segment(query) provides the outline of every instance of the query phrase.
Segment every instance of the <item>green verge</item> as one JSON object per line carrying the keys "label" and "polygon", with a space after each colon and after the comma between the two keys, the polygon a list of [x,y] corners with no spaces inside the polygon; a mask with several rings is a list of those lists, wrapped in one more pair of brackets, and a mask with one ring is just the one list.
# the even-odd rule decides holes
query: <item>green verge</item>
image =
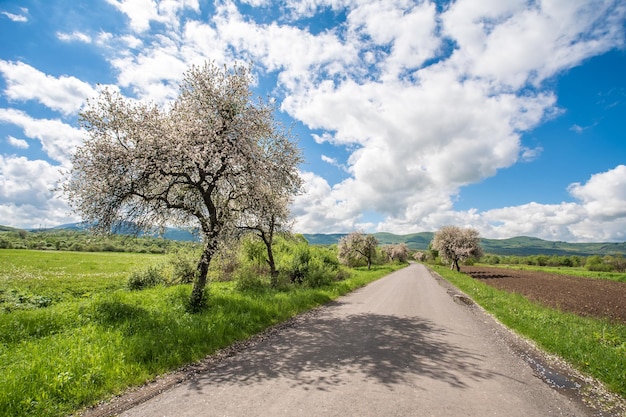
{"label": "green verge", "polygon": [[534,341],[547,352],[558,355],[580,371],[601,381],[612,391],[626,398],[626,325],[595,318],[582,317],[542,306],[527,299],[519,294],[502,291],[476,280],[465,274],[456,272],[444,267],[428,265],[430,268],[468,295],[505,325],[519,334]]}
{"label": "green verge", "polygon": [[[0,269],[13,271],[14,277],[3,277],[5,287],[11,282],[21,286],[20,291],[34,291],[32,280],[40,280],[43,291],[59,300],[44,308],[17,309],[0,313],[0,416],[63,416],[122,392],[129,387],[140,385],[160,374],[166,373],[203,358],[237,341],[246,339],[267,328],[365,285],[402,267],[398,265],[375,266],[370,271],[361,269],[353,270],[350,278],[322,288],[307,288],[295,286],[280,290],[265,288],[254,291],[238,291],[235,282],[217,282],[210,285],[209,306],[202,313],[190,314],[186,308],[191,289],[190,285],[160,286],[141,291],[129,291],[124,288],[118,270],[128,270],[128,264],[144,264],[155,259],[149,255],[116,254],[106,260],[118,266],[111,268],[108,275],[98,270],[96,278],[74,265],[56,272],[60,287],[67,289],[71,274],[75,274],[74,284],[80,288],[73,299],[59,295],[65,292],[55,286],[54,267],[48,268],[45,276],[31,273],[38,268],[25,265],[15,265],[4,258]],[[91,285],[80,283],[83,278]]]}

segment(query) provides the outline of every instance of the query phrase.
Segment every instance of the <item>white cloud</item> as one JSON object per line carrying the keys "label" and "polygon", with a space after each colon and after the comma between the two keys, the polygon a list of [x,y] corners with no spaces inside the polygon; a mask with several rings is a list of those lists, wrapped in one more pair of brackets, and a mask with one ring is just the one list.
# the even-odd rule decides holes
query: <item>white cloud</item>
{"label": "white cloud", "polygon": [[92,41],[91,36],[81,32],[75,31],[71,33],[57,32],[57,38],[62,41],[66,42],[70,42],[75,41],[86,43],[91,43]]}
{"label": "white cloud", "polygon": [[591,219],[596,220],[605,220],[626,219],[626,165],[620,165],[615,168],[606,172],[594,174],[585,184],[575,183],[571,184],[568,189],[571,195],[582,201],[582,203]]}
{"label": "white cloud", "polygon": [[[418,59],[415,54],[395,52],[409,50],[396,28],[402,27],[407,15],[394,11],[392,3],[354,5],[349,14],[347,32],[359,35],[346,38],[354,51],[367,49],[366,60],[350,62],[347,79],[314,79],[289,89],[282,108],[307,126],[327,132],[313,136],[315,142],[354,147],[347,167],[352,176],[334,187],[320,186],[321,178],[315,178],[315,193],[327,190],[326,198],[302,199],[312,212],[333,214],[326,224],[319,218],[319,214],[308,216],[300,212],[296,226],[300,231],[337,231],[337,225],[356,224],[363,212],[374,211],[388,216],[376,229],[401,233],[436,229],[445,224],[479,225],[484,233],[500,237],[527,234],[549,238],[565,237],[575,239],[574,226],[579,227],[590,207],[574,203],[543,205],[537,203],[480,213],[475,210],[455,212],[451,198],[458,193],[459,188],[496,174],[497,170],[518,162],[534,160],[542,153],[541,145],[532,149],[520,146],[520,135],[562,112],[556,106],[556,95],[539,87],[544,79],[580,63],[584,59],[621,44],[622,40],[616,35],[623,32],[613,19],[603,20],[613,5],[613,12],[624,17],[624,8],[600,1],[591,8],[583,2],[566,2],[557,7],[548,3],[529,7],[526,1],[490,1],[478,2],[456,1],[441,17],[444,33],[456,40],[458,48],[450,56],[419,69],[426,59],[437,56],[440,43],[436,36],[436,18],[427,7],[420,10],[423,30],[418,36],[426,42],[415,47],[424,54]],[[372,63],[382,70],[380,77],[367,80],[358,76]],[[413,68],[410,80],[402,76],[402,69]],[[538,88],[522,90],[530,82]],[[386,52],[375,51],[386,44]]]}
{"label": "white cloud", "polygon": [[6,83],[5,93],[8,98],[21,101],[36,100],[53,110],[61,112],[66,115],[77,112],[83,104],[86,98],[96,96],[96,90],[86,83],[72,76],[61,76],[57,78],[46,74],[24,63],[0,60],[0,71],[4,76]]}
{"label": "white cloud", "polygon": [[604,0],[559,0],[548,2],[532,3],[522,0],[499,1],[495,0],[477,2],[470,0],[459,0],[442,16],[445,32],[454,39],[460,47],[454,54],[454,63],[465,70],[469,76],[483,77],[495,83],[520,88],[527,82],[537,85],[557,73],[578,65],[582,60],[624,44],[622,23],[626,12],[626,7]]}
{"label": "white cloud", "polygon": [[13,203],[17,205],[31,204],[38,205],[43,205],[53,196],[52,190],[55,181],[59,178],[58,167],[51,166],[48,162],[40,160],[29,160],[24,157],[4,157],[0,154],[0,180],[2,185],[0,188],[0,204]]}
{"label": "white cloud", "polygon": [[[23,23],[28,21],[27,17],[23,15],[19,15],[7,12],[1,12],[1,14],[5,16],[14,22]],[[22,9],[22,10],[27,12],[27,9]]]}
{"label": "white cloud", "polygon": [[8,137],[7,135],[7,143],[11,146],[21,149],[28,149],[29,145],[28,145],[27,141],[23,140],[24,139],[19,139],[9,135]]}
{"label": "white cloud", "polygon": [[312,232],[318,233],[344,232],[359,229],[359,216],[358,207],[350,207],[343,201],[337,200],[336,190],[330,187],[326,180],[316,174],[304,171],[301,175],[304,181],[305,193],[296,197],[292,206],[292,215],[296,224],[295,230],[300,233]]}
{"label": "white cloud", "polygon": [[244,18],[233,3],[225,3],[219,7],[214,21],[220,38],[231,46],[245,59],[249,59],[271,71],[278,71],[278,83],[290,90],[296,90],[317,80],[322,77],[346,77],[349,65],[358,61],[358,52],[353,45],[343,43],[332,30],[315,35],[295,27],[273,23],[266,25],[259,25]]}
{"label": "white cloud", "polygon": [[[321,160],[346,170],[350,177],[332,186],[318,174],[303,173],[307,191],[293,202],[297,232],[342,232],[367,228],[403,233],[436,229],[448,223],[477,227],[487,237],[506,237],[523,234],[559,239],[615,239],[624,234],[622,183],[616,179],[623,167],[596,175],[584,184],[572,184],[568,190],[579,202],[545,205],[537,202],[485,211],[455,211],[453,201],[460,188],[496,174],[498,169],[539,157],[543,147],[528,148],[521,145],[520,136],[559,113],[556,95],[543,82],[588,58],[624,44],[625,6],[610,0],[555,0],[543,3],[523,0],[457,0],[439,15],[434,3],[403,0],[368,2],[352,0],[288,0],[279,9],[287,14],[274,22],[260,24],[237,8],[242,3],[261,8],[271,4],[265,0],[225,1],[215,2],[215,14],[207,19],[193,20],[200,10],[198,0],[106,0],[128,18],[132,34],[102,32],[92,39],[107,52],[106,58],[116,72],[119,86],[133,92],[135,97],[163,104],[175,97],[182,74],[189,66],[210,59],[225,65],[237,60],[253,61],[260,76],[279,81],[272,94],[281,96],[280,108],[307,127],[316,129],[314,143],[344,147],[350,154],[345,167],[327,151]],[[0,69],[7,81],[6,96],[14,100],[36,100],[67,115],[78,111],[85,97],[95,95],[92,87],[72,77],[46,75],[25,64],[0,61]],[[82,140],[82,132],[56,120],[41,120],[12,109],[0,109],[0,120],[20,126],[29,138],[37,138],[51,158],[66,164],[69,152]],[[311,32],[305,19],[322,9],[335,11],[346,20],[327,30]],[[88,41],[81,32],[58,34],[64,40]],[[374,226],[364,213],[376,213],[385,220]],[[614,193],[609,199],[599,189]]]}
{"label": "white cloud", "polygon": [[533,161],[539,157],[543,151],[543,148],[539,146],[535,148],[521,147],[521,160],[525,162],[529,162]]}
{"label": "white cloud", "polygon": [[4,109],[0,108],[0,122],[10,123],[23,129],[25,135],[30,138],[37,139],[41,142],[43,151],[52,159],[59,162],[63,165],[67,165],[71,154],[74,150],[83,140],[85,132],[62,122],[60,120],[44,119],[35,119],[22,111],[13,109]]}
{"label": "white cloud", "polygon": [[9,157],[0,155],[0,216],[4,225],[28,228],[40,225],[53,226],[78,220],[69,214],[69,207],[63,198],[56,192],[52,191],[60,177],[58,167],[50,165],[48,162],[39,160],[29,160],[24,157]]}
{"label": "white cloud", "polygon": [[366,43],[368,38],[376,46],[391,46],[387,57],[380,65],[383,72],[383,79],[394,79],[401,75],[404,70],[419,68],[425,61],[434,57],[441,45],[441,38],[436,35],[437,23],[435,5],[429,2],[425,2],[409,6],[392,2],[375,2],[364,4],[354,8],[348,15],[348,25],[354,33],[363,38]]}
{"label": "white cloud", "polygon": [[190,9],[195,11],[199,11],[199,4],[197,0],[162,0],[158,1],[152,0],[107,0],[108,3],[112,5],[129,18],[130,22],[130,26],[133,31],[140,33],[148,30],[152,21],[164,24],[170,27],[178,27],[179,21],[178,14],[185,9]]}
{"label": "white cloud", "polygon": [[247,4],[253,7],[265,7],[271,5],[271,0],[241,0],[242,3]]}
{"label": "white cloud", "polygon": [[113,59],[110,64],[119,72],[118,82],[121,87],[130,87],[139,99],[152,100],[158,103],[164,103],[175,98],[179,90],[179,82],[182,78],[182,74],[188,69],[188,65],[181,57],[179,53],[179,47],[177,43],[167,39],[160,39],[161,44],[157,47],[152,45],[144,50],[138,55],[131,55]]}
{"label": "white cloud", "polygon": [[342,164],[335,158],[330,157],[326,155],[321,155],[321,159],[325,162],[340,169],[341,170],[346,172],[348,171],[347,167],[343,164]]}
{"label": "white cloud", "polygon": [[584,184],[573,183],[567,189],[579,202],[565,202],[558,204],[541,204],[536,202],[515,206],[494,209],[481,212],[475,210],[461,211],[454,211],[451,202],[444,199],[441,195],[431,195],[415,203],[416,208],[426,200],[432,205],[412,214],[407,214],[407,218],[420,219],[413,222],[402,222],[392,218],[380,225],[377,230],[404,233],[411,231],[438,230],[442,225],[451,224],[477,228],[483,236],[493,238],[507,238],[515,236],[533,236],[549,240],[584,241],[623,241],[626,237],[626,165],[620,165],[613,169],[594,175]]}
{"label": "white cloud", "polygon": [[570,130],[575,132],[579,134],[583,132],[585,129],[582,127],[576,124],[575,124],[571,126]]}

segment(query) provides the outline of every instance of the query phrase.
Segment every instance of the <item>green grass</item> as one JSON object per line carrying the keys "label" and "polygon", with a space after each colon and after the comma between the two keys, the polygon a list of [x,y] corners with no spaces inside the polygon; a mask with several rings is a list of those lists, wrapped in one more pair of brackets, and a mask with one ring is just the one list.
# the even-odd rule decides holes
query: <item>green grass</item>
{"label": "green grass", "polygon": [[325,303],[391,272],[401,266],[374,267],[371,271],[361,269],[353,270],[349,279],[318,289],[287,286],[282,290],[263,289],[254,291],[238,291],[234,282],[220,282],[210,284],[209,307],[201,313],[191,315],[186,308],[191,288],[187,285],[165,287],[161,286],[141,291],[125,290],[125,280],[132,269],[161,259],[152,255],[31,252],[22,250],[24,258],[16,257],[14,251],[0,251],[2,284],[8,290],[14,285],[23,291],[55,297],[55,301],[45,308],[16,309],[0,313],[0,416],[59,416],[66,415],[186,364],[196,361],[239,340],[246,339],[270,326],[286,320],[297,314]]}
{"label": "green grass", "polygon": [[467,275],[438,266],[429,266],[434,270],[472,298],[476,302],[496,317],[504,324],[518,333],[534,341],[545,350],[561,357],[581,371],[605,383],[609,389],[626,398],[626,325],[610,322],[606,320],[582,317],[548,308],[532,302],[520,295],[499,290],[473,279]]}
{"label": "green grass", "polygon": [[494,265],[486,264],[476,264],[476,266],[494,267],[499,268],[534,271],[539,271],[556,274],[582,277],[585,278],[602,279],[611,280],[619,282],[626,282],[626,273],[594,271],[590,271],[582,267],[555,267],[547,266],[525,265],[517,264],[513,265],[503,264]]}
{"label": "green grass", "polygon": [[56,252],[46,251],[2,249],[0,253],[0,310],[5,309],[28,308],[30,304],[37,305],[37,301],[46,300],[50,304],[81,298],[108,291],[112,291],[125,287],[129,272],[165,260],[165,255],[121,253]]}

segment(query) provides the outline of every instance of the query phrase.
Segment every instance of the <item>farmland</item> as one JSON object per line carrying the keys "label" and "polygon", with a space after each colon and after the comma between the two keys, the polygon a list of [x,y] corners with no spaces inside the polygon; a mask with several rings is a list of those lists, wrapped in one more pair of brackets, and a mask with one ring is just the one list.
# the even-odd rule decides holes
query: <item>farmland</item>
{"label": "farmland", "polygon": [[531,300],[550,307],[584,316],[604,318],[626,324],[626,283],[603,279],[592,279],[551,273],[539,271],[489,267],[465,266],[462,271],[476,279],[496,288],[509,292],[519,293]]}

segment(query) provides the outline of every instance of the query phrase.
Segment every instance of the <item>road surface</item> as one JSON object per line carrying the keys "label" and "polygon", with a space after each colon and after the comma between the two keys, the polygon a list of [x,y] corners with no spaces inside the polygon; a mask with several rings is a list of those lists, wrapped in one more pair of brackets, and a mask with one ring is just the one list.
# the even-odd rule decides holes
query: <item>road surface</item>
{"label": "road surface", "polygon": [[457,302],[423,265],[413,264],[309,314],[295,325],[283,330],[240,352],[217,363],[207,370],[120,414],[125,417],[138,416],[360,416],[504,416],[511,417],[582,416],[595,415],[579,403],[570,399],[537,377],[534,369],[502,339],[503,328],[480,309]]}

